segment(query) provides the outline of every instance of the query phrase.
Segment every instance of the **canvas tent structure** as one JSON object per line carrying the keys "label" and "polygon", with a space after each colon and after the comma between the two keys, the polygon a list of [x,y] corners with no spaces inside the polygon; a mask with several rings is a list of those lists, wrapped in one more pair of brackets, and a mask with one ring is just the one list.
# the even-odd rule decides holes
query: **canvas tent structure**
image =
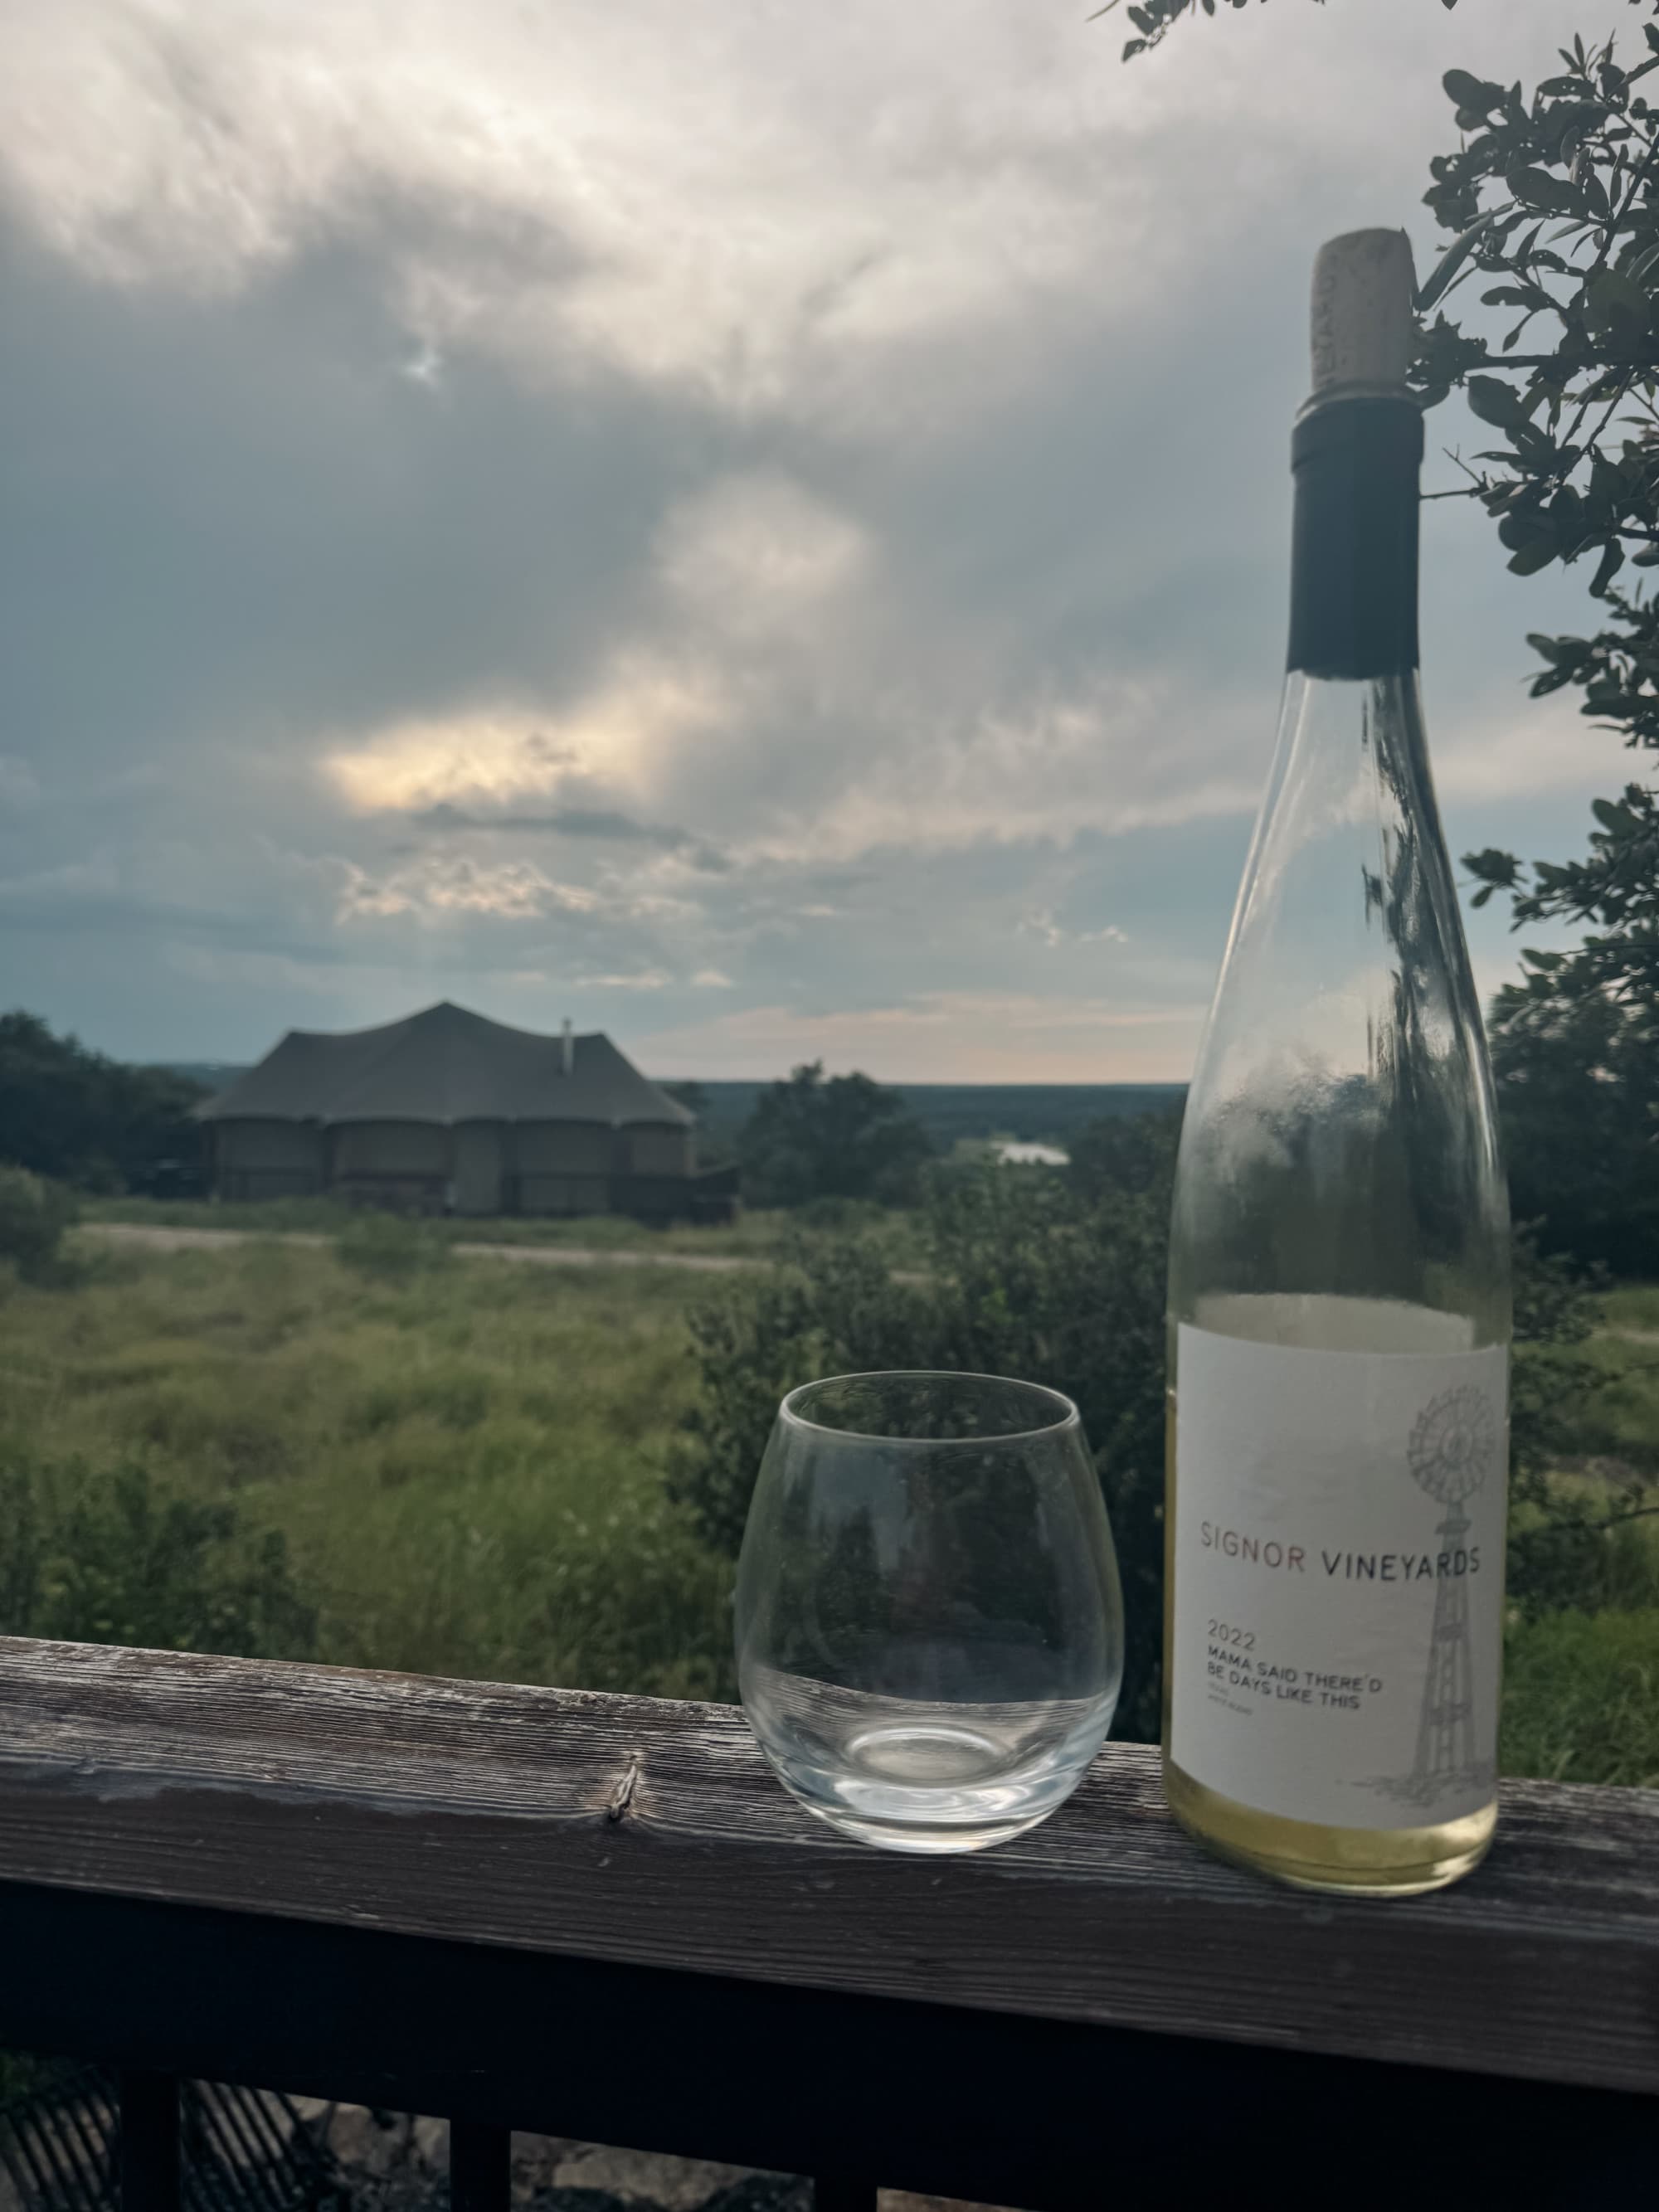
{"label": "canvas tent structure", "polygon": [[344,1034],[290,1030],[263,1060],[198,1109],[206,1133],[208,1187],[221,1199],[252,1200],[323,1194],[410,1212],[561,1216],[619,1212],[653,1220],[728,1217],[736,1202],[732,1177],[697,1175],[694,1115],[639,1072],[604,1034],[546,1036],[514,1029],[444,1001],[396,1024]]}

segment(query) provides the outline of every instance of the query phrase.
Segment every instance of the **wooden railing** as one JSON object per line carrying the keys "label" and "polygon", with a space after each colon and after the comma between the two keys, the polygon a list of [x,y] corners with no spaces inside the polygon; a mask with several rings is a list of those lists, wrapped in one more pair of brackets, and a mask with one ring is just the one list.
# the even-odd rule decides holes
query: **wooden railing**
{"label": "wooden railing", "polygon": [[942,1862],[882,1854],[841,1840],[803,1814],[770,1779],[733,1709],[0,1639],[0,2045],[80,2056],[126,2071],[125,2174],[131,2212],[168,2212],[177,2183],[169,2075],[236,2081],[453,2118],[452,2194],[468,2212],[506,2203],[510,2127],[817,2175],[823,2207],[869,2205],[878,2183],[1025,2207],[1424,2204],[1607,2205],[1653,2202],[1659,2151],[1659,1793],[1513,1785],[1491,1862],[1459,1889],[1419,1901],[1346,1904],[1273,1888],[1210,1861],[1177,1832],[1161,1804],[1154,1753],[1109,1747],[1074,1799],[1041,1830],[989,1853]]}

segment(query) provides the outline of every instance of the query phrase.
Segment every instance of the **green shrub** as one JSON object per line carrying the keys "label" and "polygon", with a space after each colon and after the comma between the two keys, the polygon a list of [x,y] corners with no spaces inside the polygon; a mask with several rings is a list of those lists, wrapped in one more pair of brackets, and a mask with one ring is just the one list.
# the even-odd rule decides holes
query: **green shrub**
{"label": "green shrub", "polygon": [[1180,1109],[1109,1117],[1087,1125],[1072,1139],[1065,1177],[1086,1200],[1108,1189],[1141,1191],[1171,1188],[1183,1115]]}
{"label": "green shrub", "polygon": [[[926,1247],[926,1279],[896,1281],[870,1240],[801,1239],[775,1278],[725,1288],[692,1316],[700,1395],[684,1419],[669,1482],[710,1544],[735,1554],[778,1399],[790,1388],[821,1374],[920,1366],[1016,1375],[1052,1385],[1076,1401],[1095,1451],[1122,1569],[1127,1615],[1126,1677],[1119,1732],[1149,1740],[1158,1734],[1163,1610],[1167,1228],[1176,1128],[1171,1116],[1149,1116],[1082,1135],[1065,1175],[981,1165],[934,1176],[919,1231]],[[1598,1506],[1554,1508],[1548,1469],[1597,1376],[1577,1349],[1595,1322],[1595,1306],[1584,1278],[1518,1241],[1514,1436],[1521,1495],[1534,1506],[1512,1565],[1516,1593],[1529,1609],[1579,1601],[1596,1583],[1579,1535],[1554,1519],[1593,1520]],[[1594,1571],[1607,1573],[1607,1541],[1596,1534]]]}
{"label": "green shrub", "polygon": [[295,1586],[281,1534],[246,1530],[234,1507],[165,1495],[142,1467],[128,1466],[101,1478],[78,1466],[48,1469],[15,1463],[0,1468],[0,1632],[85,1642],[256,1656],[301,1657],[314,1649],[317,1616]]}
{"label": "green shrub", "polygon": [[61,1265],[61,1243],[64,1232],[78,1218],[76,1200],[65,1188],[21,1166],[0,1165],[0,1258],[9,1261],[24,1281],[37,1282],[50,1280]]}
{"label": "green shrub", "polygon": [[425,1224],[405,1217],[379,1211],[365,1211],[350,1220],[336,1241],[336,1252],[342,1263],[364,1277],[385,1282],[404,1282],[448,1261],[451,1255],[444,1238]]}
{"label": "green shrub", "polygon": [[797,1066],[787,1080],[763,1087],[737,1139],[744,1197],[757,1206],[794,1207],[820,1199],[866,1200],[882,1204],[907,1204],[916,1199],[933,1147],[927,1133],[896,1091],[881,1087],[860,1072],[826,1079],[822,1061]]}
{"label": "green shrub", "polygon": [[824,1195],[805,1200],[797,1210],[795,1218],[800,1227],[815,1231],[824,1231],[846,1236],[860,1236],[878,1230],[887,1219],[888,1209],[871,1199]]}
{"label": "green shrub", "polygon": [[933,1302],[919,1288],[894,1282],[877,1252],[855,1242],[800,1239],[791,1244],[776,1273],[724,1286],[692,1310],[690,1324],[702,1387],[698,1399],[684,1415],[669,1477],[670,1495],[687,1507],[701,1535],[717,1550],[734,1557],[740,1544],[755,1478],[781,1396],[816,1375],[941,1364],[942,1347],[935,1340]]}
{"label": "green shrub", "polygon": [[1156,1733],[1161,1633],[1164,1288],[1168,1188],[1102,1188],[1084,1202],[1057,1176],[985,1168],[936,1182],[923,1224],[928,1273],[922,1282],[896,1282],[868,1243],[801,1240],[775,1278],[725,1288],[694,1314],[691,1325],[702,1389],[685,1418],[670,1476],[670,1493],[687,1505],[706,1540],[731,1554],[738,1547],[751,1489],[781,1395],[816,1374],[912,1367],[1018,1375],[1059,1388],[1077,1401],[1097,1456],[1123,1571],[1129,1637],[1121,1732],[1146,1738]]}
{"label": "green shrub", "polygon": [[1659,1603],[1659,1565],[1645,1519],[1655,1468],[1651,1400],[1638,1390],[1633,1408],[1638,1440],[1632,1442],[1618,1419],[1621,1395],[1643,1378],[1632,1374],[1626,1347],[1595,1335],[1604,1279],[1563,1255],[1540,1253],[1529,1229],[1517,1235],[1511,1405],[1512,1479],[1507,1591],[1511,1603],[1528,1619],[1564,1608],[1581,1611]]}
{"label": "green shrub", "polygon": [[1659,1607],[1638,1612],[1562,1612],[1518,1625],[1510,1634],[1507,1655],[1501,1758],[1504,1772],[1571,1782],[1659,1787]]}

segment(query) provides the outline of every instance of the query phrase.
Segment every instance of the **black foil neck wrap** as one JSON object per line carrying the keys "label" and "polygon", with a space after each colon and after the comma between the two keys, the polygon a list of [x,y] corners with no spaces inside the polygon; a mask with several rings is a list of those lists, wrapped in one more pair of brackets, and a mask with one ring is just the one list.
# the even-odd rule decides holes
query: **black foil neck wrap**
{"label": "black foil neck wrap", "polygon": [[1332,399],[1304,414],[1296,425],[1291,449],[1295,489],[1289,670],[1320,678],[1358,680],[1404,672],[1417,667],[1419,477],[1425,434],[1420,408],[1407,396],[1370,395]]}

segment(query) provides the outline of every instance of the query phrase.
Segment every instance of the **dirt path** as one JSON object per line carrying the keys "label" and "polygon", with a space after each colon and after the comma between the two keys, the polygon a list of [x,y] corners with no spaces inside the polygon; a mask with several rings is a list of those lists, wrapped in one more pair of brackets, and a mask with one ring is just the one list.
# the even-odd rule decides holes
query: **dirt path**
{"label": "dirt path", "polygon": [[1643,1346],[1659,1347],[1659,1331],[1620,1326],[1603,1326],[1595,1333],[1599,1335]]}
{"label": "dirt path", "polygon": [[[729,1273],[769,1264],[765,1256],[714,1255],[552,1245],[530,1245],[481,1242],[457,1242],[448,1248],[463,1257],[500,1259],[535,1265],[580,1267],[611,1267],[678,1269],[705,1273]],[[266,1232],[233,1229],[207,1229],[121,1223],[87,1223],[78,1232],[113,1244],[160,1251],[210,1249],[258,1241],[309,1247],[323,1247],[335,1240],[316,1232]]]}

